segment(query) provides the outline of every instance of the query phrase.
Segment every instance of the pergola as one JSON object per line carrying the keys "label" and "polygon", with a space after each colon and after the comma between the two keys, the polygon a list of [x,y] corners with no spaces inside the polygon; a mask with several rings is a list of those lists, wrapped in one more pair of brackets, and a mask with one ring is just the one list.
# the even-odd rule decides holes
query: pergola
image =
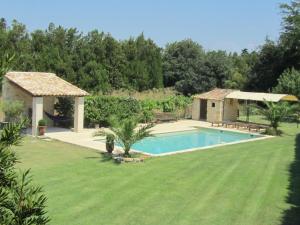
{"label": "pergola", "polygon": [[74,110],[74,131],[78,132],[83,129],[84,117],[84,96],[90,95],[87,92],[58,77],[54,73],[31,72],[9,72],[4,77],[2,91],[2,97],[3,101],[9,101],[18,100],[24,102],[24,113],[28,113],[31,109],[32,123],[32,135],[36,135],[39,120],[43,119],[44,111],[48,111],[48,113],[54,113],[54,105],[56,97],[74,97],[75,101]]}

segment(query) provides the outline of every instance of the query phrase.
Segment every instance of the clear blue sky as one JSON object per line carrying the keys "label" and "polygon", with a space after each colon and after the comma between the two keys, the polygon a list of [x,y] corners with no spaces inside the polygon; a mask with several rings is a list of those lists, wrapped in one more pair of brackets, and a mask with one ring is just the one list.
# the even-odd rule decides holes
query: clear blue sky
{"label": "clear blue sky", "polygon": [[2,0],[0,6],[0,17],[5,17],[10,23],[14,18],[26,25],[28,30],[45,29],[50,22],[67,27],[75,27],[84,33],[94,29],[102,30],[111,34],[118,39],[125,39],[131,36],[136,36],[142,32],[148,37],[152,39],[160,46],[164,46],[166,43],[181,40],[186,38],[190,38],[198,42],[206,49],[220,49],[232,51],[239,51],[244,48],[254,49],[263,43],[267,36],[272,39],[277,39],[280,31],[281,17],[279,4],[283,2],[289,2],[286,0],[107,0],[105,1],[97,0]]}

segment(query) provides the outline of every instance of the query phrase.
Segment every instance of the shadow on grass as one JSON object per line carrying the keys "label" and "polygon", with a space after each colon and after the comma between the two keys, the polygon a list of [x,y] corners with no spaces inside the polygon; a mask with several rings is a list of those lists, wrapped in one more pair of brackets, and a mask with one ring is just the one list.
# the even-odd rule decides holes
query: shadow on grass
{"label": "shadow on grass", "polygon": [[296,137],[295,144],[295,158],[293,162],[290,166],[289,171],[290,180],[288,181],[290,182],[289,187],[289,194],[287,198],[287,201],[291,206],[292,207],[285,211],[282,220],[282,225],[300,225],[300,135],[299,133]]}
{"label": "shadow on grass", "polygon": [[104,152],[106,153],[100,152],[96,153],[100,156],[96,157],[98,156],[90,157],[86,157],[86,159],[99,159],[101,163],[102,162],[111,162],[117,165],[121,164],[115,160],[111,154]]}

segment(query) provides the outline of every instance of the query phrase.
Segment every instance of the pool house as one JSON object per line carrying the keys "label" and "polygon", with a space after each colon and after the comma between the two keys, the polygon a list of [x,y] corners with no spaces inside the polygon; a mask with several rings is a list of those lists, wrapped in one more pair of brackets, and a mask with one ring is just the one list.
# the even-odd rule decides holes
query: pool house
{"label": "pool house", "polygon": [[[2,92],[2,101],[20,101],[24,103],[24,109],[23,114],[27,117],[31,119],[32,129],[32,135],[36,135],[39,120],[44,119],[48,120],[48,124],[51,125],[55,120],[64,119],[55,114],[54,105],[58,97],[69,97],[74,98],[74,131],[79,132],[83,129],[84,121],[84,96],[88,96],[87,92],[75,86],[52,73],[34,72],[9,72],[3,77]],[[2,122],[5,118],[2,115]]]}
{"label": "pool house", "polygon": [[255,92],[245,92],[237,90],[229,89],[222,89],[216,88],[208,92],[196,95],[193,97],[192,116],[192,120],[199,120],[212,122],[219,121],[236,121],[239,115],[240,104],[243,103],[247,105],[250,102],[260,102],[267,101],[271,102],[288,101],[298,101],[298,98],[296,96],[284,94],[263,93]]}

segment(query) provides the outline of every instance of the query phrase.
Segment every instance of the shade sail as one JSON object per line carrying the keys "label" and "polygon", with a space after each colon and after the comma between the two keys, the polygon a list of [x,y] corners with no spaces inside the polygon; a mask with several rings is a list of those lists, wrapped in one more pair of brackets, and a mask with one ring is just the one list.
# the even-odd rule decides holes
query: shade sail
{"label": "shade sail", "polygon": [[254,101],[261,101],[278,102],[282,100],[289,101],[298,101],[298,99],[296,96],[284,94],[263,93],[257,92],[249,92],[235,91],[230,93],[224,98],[231,99],[247,100]]}

